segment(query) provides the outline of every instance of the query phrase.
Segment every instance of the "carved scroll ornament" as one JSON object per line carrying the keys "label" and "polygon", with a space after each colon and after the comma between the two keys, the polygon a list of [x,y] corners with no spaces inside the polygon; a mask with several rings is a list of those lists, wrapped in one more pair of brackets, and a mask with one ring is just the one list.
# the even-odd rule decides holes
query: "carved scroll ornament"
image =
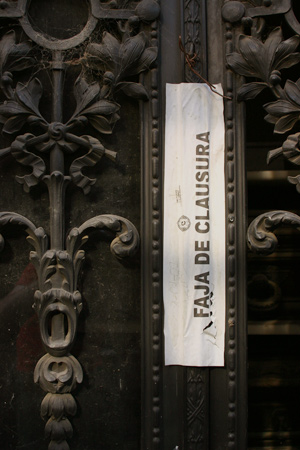
{"label": "carved scroll ornament", "polygon": [[[300,42],[300,25],[293,9],[293,4],[291,0],[273,0],[261,2],[245,2],[233,1],[225,2],[222,11],[224,20],[236,24],[242,23],[246,34],[238,34],[236,51],[227,55],[227,65],[236,73],[246,78],[247,82],[242,85],[238,92],[238,100],[241,101],[253,99],[264,90],[268,89],[274,96],[274,101],[268,103],[263,106],[266,112],[265,120],[274,126],[274,133],[286,135],[280,147],[268,152],[267,161],[268,163],[281,155],[297,166],[300,166],[300,135],[298,131],[300,118],[300,79],[282,81],[283,76],[282,71],[300,63],[300,54],[298,50]],[[288,211],[272,211],[264,214],[255,219],[248,228],[248,244],[252,250],[261,253],[271,253],[276,249],[277,239],[273,232],[278,226],[287,225],[299,228],[300,222],[300,217]],[[281,26],[272,27],[268,22],[268,17],[273,15],[280,16],[284,18],[292,32],[285,38]],[[293,177],[287,177],[289,182],[296,185],[296,189],[300,194],[300,175]]]}
{"label": "carved scroll ornament", "polygon": [[[67,439],[72,436],[72,426],[68,418],[76,414],[76,401],[71,394],[83,378],[82,365],[70,354],[76,335],[78,317],[82,307],[82,297],[77,287],[79,274],[85,254],[83,248],[91,230],[108,230],[113,237],[110,248],[117,259],[132,255],[139,246],[139,235],[134,225],[125,218],[109,214],[94,217],[70,231],[65,239],[64,233],[65,217],[65,194],[67,185],[72,182],[87,194],[96,180],[85,175],[82,169],[96,165],[103,156],[115,160],[117,154],[105,148],[100,140],[101,134],[111,134],[115,123],[119,120],[120,105],[115,101],[115,92],[122,91],[126,95],[138,100],[148,100],[147,90],[135,77],[148,70],[156,60],[157,48],[150,46],[146,32],[140,30],[141,24],[153,21],[159,15],[159,6],[155,0],[144,0],[120,10],[118,2],[105,3],[95,0],[88,0],[89,17],[86,26],[76,35],[67,39],[55,39],[37,31],[32,26],[28,16],[29,1],[24,0],[16,2],[0,2],[0,17],[17,19],[25,34],[37,45],[49,51],[52,56],[48,69],[52,78],[52,119],[49,123],[40,111],[39,105],[43,95],[43,85],[39,77],[31,74],[39,63],[31,52],[32,46],[28,40],[17,42],[15,31],[8,31],[0,41],[0,86],[6,99],[0,106],[0,119],[3,133],[12,138],[11,146],[0,150],[0,158],[10,153],[18,163],[30,168],[30,174],[15,177],[27,192],[38,183],[45,183],[48,189],[50,205],[50,228],[49,237],[43,228],[37,227],[28,219],[14,212],[0,212],[0,227],[10,224],[24,227],[34,250],[29,253],[38,275],[38,288],[35,293],[35,308],[38,315],[42,340],[47,353],[37,363],[33,378],[47,394],[42,403],[41,409],[42,417],[47,421],[45,432],[50,441],[49,450],[68,449]],[[81,54],[76,63],[81,66],[82,70],[74,85],[75,109],[67,121],[63,122],[63,79],[69,63],[66,51],[81,44]],[[113,19],[117,26],[114,34],[104,30],[100,42],[87,42],[98,22]],[[24,70],[29,74],[27,83],[15,83],[14,76],[15,72]],[[88,124],[95,130],[93,135],[82,134],[81,129]],[[91,81],[85,74],[86,67],[97,75],[97,81]],[[65,167],[66,154],[71,160],[67,174]],[[5,244],[0,234],[0,249]]]}

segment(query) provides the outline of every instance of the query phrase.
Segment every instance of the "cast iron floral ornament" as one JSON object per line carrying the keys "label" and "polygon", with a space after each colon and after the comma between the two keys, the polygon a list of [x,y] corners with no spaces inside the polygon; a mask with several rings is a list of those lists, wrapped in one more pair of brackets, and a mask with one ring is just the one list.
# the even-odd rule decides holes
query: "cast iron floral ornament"
{"label": "cast iron floral ornament", "polygon": [[[89,0],[90,15],[87,25],[78,35],[66,40],[55,40],[32,29],[27,17],[27,0],[8,3],[2,14],[17,18],[26,34],[36,43],[52,53],[49,71],[52,77],[52,115],[50,123],[42,114],[39,107],[43,94],[43,84],[37,76],[30,76],[26,84],[14,81],[14,72],[35,67],[39,63],[32,55],[30,42],[16,43],[15,31],[7,32],[0,41],[0,87],[6,99],[0,106],[0,121],[3,133],[12,138],[11,146],[0,150],[0,157],[10,153],[17,162],[29,168],[31,173],[16,178],[26,192],[39,183],[45,183],[49,191],[50,211],[50,230],[48,235],[42,227],[36,227],[29,219],[14,212],[0,212],[0,227],[10,224],[25,227],[30,244],[34,247],[29,256],[38,274],[38,288],[34,294],[35,308],[39,318],[41,337],[47,353],[37,363],[34,374],[34,379],[46,393],[41,408],[42,417],[47,421],[45,432],[50,441],[49,450],[69,450],[67,439],[72,438],[72,426],[68,418],[76,414],[76,402],[71,393],[83,379],[83,372],[79,362],[70,352],[75,340],[78,317],[82,307],[82,298],[77,286],[79,274],[85,255],[83,248],[88,239],[90,230],[109,230],[114,237],[110,246],[112,253],[118,258],[128,257],[138,249],[139,235],[134,225],[125,218],[110,214],[104,214],[92,218],[70,231],[66,237],[64,231],[65,190],[71,181],[87,194],[96,180],[84,175],[83,168],[96,165],[103,156],[116,160],[116,153],[105,148],[101,142],[101,134],[112,134],[115,123],[120,119],[120,106],[115,99],[115,93],[122,90],[125,95],[144,101],[148,99],[147,89],[136,79],[139,74],[148,70],[156,61],[157,49],[150,46],[146,31],[140,31],[140,23],[153,21],[159,15],[159,6],[155,0],[141,0],[133,10],[117,9],[118,4],[104,6],[97,0]],[[74,85],[75,108],[70,118],[64,123],[63,116],[63,79],[69,63],[65,51],[87,41],[98,20],[114,19],[117,26],[115,34],[104,32],[100,42],[87,44],[76,64],[83,67]],[[85,74],[86,67],[96,73],[98,81],[89,81]],[[88,123],[94,130],[93,136],[79,133]],[[66,154],[70,162],[67,175],[64,162]],[[5,243],[0,234],[0,250]]]}
{"label": "cast iron floral ornament", "polygon": [[[297,50],[300,42],[300,25],[296,18],[290,1],[280,2],[276,1],[271,8],[246,4],[246,8],[241,2],[229,2],[224,6],[223,17],[233,18],[232,11],[236,14],[233,21],[241,20],[251,31],[251,35],[239,35],[237,51],[227,55],[227,64],[236,73],[248,78],[255,78],[255,81],[243,84],[238,92],[238,101],[253,99],[266,88],[273,93],[275,100],[264,105],[266,113],[265,120],[274,125],[274,133],[283,134],[294,130],[294,132],[286,137],[281,147],[268,152],[267,163],[282,155],[292,163],[300,166],[300,133],[295,129],[300,120],[300,79],[293,81],[288,79],[283,88],[281,70],[289,68],[300,62],[300,54]],[[277,239],[274,233],[275,229],[283,225],[288,225],[299,228],[300,224],[300,219],[298,215],[287,211],[275,211],[262,214],[251,223],[248,229],[248,246],[257,253],[272,253],[277,245]],[[285,18],[292,29],[298,33],[284,41],[281,27],[276,27],[272,31],[268,31],[265,17],[272,14],[285,14]],[[293,177],[288,177],[289,182],[296,185],[296,189],[300,194],[300,175]]]}
{"label": "cast iron floral ornament", "polygon": [[277,26],[268,36],[264,42],[257,37],[244,35],[240,35],[238,45],[239,53],[235,52],[227,56],[227,63],[234,71],[246,77],[252,77],[262,79],[261,83],[257,81],[244,84],[240,89],[238,93],[238,100],[244,100],[253,99],[263,90],[268,87],[273,91],[276,97],[283,95],[282,90],[280,86],[281,78],[280,70],[288,68],[296,64],[300,61],[300,53],[295,53],[300,41],[299,36],[294,36],[287,40],[283,41],[282,32],[281,28]]}
{"label": "cast iron floral ornament", "polygon": [[102,90],[102,96],[108,97],[117,90],[123,91],[127,95],[142,100],[148,100],[148,94],[145,88],[141,83],[126,81],[126,78],[140,73],[147,70],[151,67],[157,56],[157,49],[153,47],[147,47],[147,38],[144,31],[133,37],[128,36],[128,32],[123,32],[123,38],[122,42],[118,41],[112,34],[105,32],[101,44],[93,43],[87,46],[86,55],[87,64],[92,68],[104,71],[104,76],[105,84]]}
{"label": "cast iron floral ornament", "polygon": [[[261,79],[263,81],[257,81],[245,83],[238,91],[238,101],[253,99],[261,92],[267,88],[275,95],[276,100],[263,106],[267,113],[265,120],[274,125],[274,133],[283,134],[291,130],[300,119],[300,79],[295,82],[287,80],[283,89],[281,86],[281,70],[289,68],[300,62],[300,53],[296,51],[300,42],[300,36],[295,35],[286,40],[283,40],[282,29],[278,27],[271,31],[264,41],[261,37],[263,33],[263,26],[255,36],[240,35],[238,48],[239,52],[230,53],[227,57],[227,62],[230,68],[242,76]],[[293,163],[299,165],[300,159],[296,157],[299,152],[298,139],[295,140],[295,135],[290,135],[280,148],[273,150],[268,153],[268,162],[272,161],[276,156],[283,155]]]}

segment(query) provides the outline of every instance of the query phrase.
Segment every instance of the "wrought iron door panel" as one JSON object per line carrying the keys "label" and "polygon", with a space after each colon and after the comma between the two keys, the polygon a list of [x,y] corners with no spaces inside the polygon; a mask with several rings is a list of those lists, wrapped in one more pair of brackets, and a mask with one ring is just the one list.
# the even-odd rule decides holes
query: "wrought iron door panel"
{"label": "wrought iron door panel", "polygon": [[295,112],[299,107],[299,30],[299,3],[292,1],[274,1],[255,2],[234,1],[223,3],[223,17],[235,34],[235,44],[227,51],[227,63],[240,83],[237,98],[238,102],[247,101],[247,127],[249,175],[249,214],[248,245],[253,254],[249,256],[249,280],[248,287],[249,323],[249,430],[248,448],[269,448],[277,446],[289,448],[299,448],[299,423],[294,420],[300,395],[298,379],[299,365],[299,309],[298,290],[299,256],[299,172],[296,168],[299,164],[299,117]]}
{"label": "wrought iron door panel", "polygon": [[[2,144],[0,152],[2,185],[0,223],[4,238],[0,236],[2,289],[1,294],[1,358],[4,362],[1,377],[2,414],[1,433],[2,448],[46,448],[38,404],[42,401],[41,414],[46,423],[45,432],[50,449],[139,448],[141,433],[141,300],[139,238],[137,228],[141,228],[140,187],[141,183],[140,126],[139,102],[149,102],[149,91],[138,77],[155,65],[157,50],[148,31],[152,22],[152,39],[159,8],[155,0],[107,3],[96,0],[46,3],[44,12],[42,2],[21,0],[0,3],[1,33],[0,43]],[[24,241],[25,234],[32,249],[28,263],[28,249]],[[34,371],[34,381],[44,390],[44,400],[32,380]]]}

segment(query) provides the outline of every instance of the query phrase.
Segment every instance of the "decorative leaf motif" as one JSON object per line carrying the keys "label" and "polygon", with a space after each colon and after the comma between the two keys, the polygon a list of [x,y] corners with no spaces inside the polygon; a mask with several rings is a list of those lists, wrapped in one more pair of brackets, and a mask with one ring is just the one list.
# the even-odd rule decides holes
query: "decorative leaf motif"
{"label": "decorative leaf motif", "polygon": [[6,70],[11,72],[23,70],[34,65],[34,59],[28,56],[28,55],[31,50],[31,46],[25,42],[16,44],[16,36],[14,30],[11,30],[2,37],[0,41],[0,75],[2,75],[4,66]]}
{"label": "decorative leaf motif", "polygon": [[20,115],[11,117],[6,121],[2,130],[4,132],[8,134],[12,134],[16,133],[21,130],[27,121],[28,115],[20,114]]}
{"label": "decorative leaf motif", "polygon": [[39,259],[33,258],[31,256],[31,260],[35,266],[37,273],[38,273],[39,287],[42,293],[52,287],[51,277],[56,271],[56,254],[54,250],[47,250]]}
{"label": "decorative leaf motif", "polygon": [[90,115],[88,114],[95,115],[110,115],[118,111],[120,107],[119,106],[119,105],[113,102],[106,100],[100,100],[98,101],[82,111],[81,114],[84,115]]}
{"label": "decorative leaf motif", "polygon": [[80,251],[79,249],[88,241],[88,237],[87,235],[83,236],[81,236],[78,228],[72,228],[67,237],[66,246],[67,251],[71,256],[73,260],[75,256]]}
{"label": "decorative leaf motif", "polygon": [[290,80],[287,80],[284,90],[285,98],[272,102],[265,104],[264,107],[268,114],[265,118],[265,120],[271,123],[275,124],[274,132],[277,133],[282,134],[292,129],[295,124],[300,118],[300,79],[295,83]]}
{"label": "decorative leaf motif", "polygon": [[65,418],[58,421],[54,418],[50,418],[47,423],[45,427],[45,436],[51,438],[51,440],[57,441],[61,441],[66,439],[67,438],[71,438],[73,434],[73,430],[71,424],[69,420]]}
{"label": "decorative leaf motif", "polygon": [[300,156],[299,139],[300,133],[296,133],[296,134],[288,136],[288,137],[282,146],[282,149],[284,157],[288,159],[291,162],[297,165],[300,165]]}
{"label": "decorative leaf motif", "polygon": [[56,394],[48,393],[44,398],[41,405],[41,414],[45,421],[47,417],[54,416],[56,420],[60,420],[63,416],[68,415],[74,416],[77,410],[77,406],[73,396],[70,394]]}
{"label": "decorative leaf motif", "polygon": [[295,113],[299,113],[300,106],[298,106],[293,103],[287,100],[277,100],[277,101],[269,103],[264,105],[265,110],[270,114],[274,116],[279,117],[283,115],[291,114]]}
{"label": "decorative leaf motif", "polygon": [[57,271],[58,274],[59,272],[62,276],[63,281],[62,282],[62,288],[67,291],[69,292],[73,292],[73,291],[76,287],[73,282],[74,277],[73,270],[73,262],[69,254],[65,251],[60,251],[56,253],[57,263],[56,267]]}
{"label": "decorative leaf motif", "polygon": [[[294,53],[297,48],[298,48],[299,44],[299,35],[295,35],[290,38],[286,40],[281,42],[276,50],[274,57],[274,64],[278,70],[285,68],[288,68],[300,61],[299,60],[299,53]],[[295,63],[292,63],[294,59]],[[291,61],[288,60],[291,59]]]}
{"label": "decorative leaf motif", "polygon": [[133,37],[126,39],[125,42],[120,45],[120,74],[115,78],[119,79],[123,79],[127,76],[132,75],[136,73],[136,69],[138,65],[138,62],[145,48],[146,44],[146,34],[142,32],[137,35]]}
{"label": "decorative leaf motif", "polygon": [[139,59],[135,69],[135,74],[138,74],[144,71],[146,71],[150,69],[153,65],[157,58],[158,53],[158,49],[155,47],[149,47],[144,50],[144,51]]}
{"label": "decorative leaf motif", "polygon": [[268,86],[266,83],[262,82],[253,82],[251,83],[244,84],[239,90],[238,93],[238,101],[253,99]]}
{"label": "decorative leaf motif", "polygon": [[115,89],[122,89],[128,95],[138,99],[147,100],[148,95],[145,89],[138,83],[125,85],[123,81],[126,77],[136,75],[149,69],[153,64],[157,57],[157,49],[152,47],[146,47],[147,43],[146,33],[142,32],[132,37],[127,37],[123,42],[119,42],[114,36],[106,32],[103,36],[102,44],[92,44],[88,45],[85,56],[88,64],[93,68],[104,71],[107,75],[109,73],[113,74],[110,81],[114,85]]}
{"label": "decorative leaf motif", "polygon": [[298,120],[299,120],[298,117],[292,116],[283,116],[277,121],[274,128],[274,132],[279,134],[283,134],[288,131],[292,129]]}
{"label": "decorative leaf motif", "polygon": [[6,71],[12,72],[24,70],[31,67],[35,64],[35,58],[28,56],[31,50],[29,43],[24,42],[22,43],[13,45],[10,49],[5,66]]}
{"label": "decorative leaf motif", "polygon": [[16,87],[16,95],[20,102],[24,104],[35,116],[41,117],[38,106],[43,92],[43,89],[40,81],[36,78],[34,78],[26,85],[21,84],[23,83],[18,83]]}
{"label": "decorative leaf motif", "polygon": [[284,142],[282,146],[276,149],[272,150],[268,152],[267,161],[268,163],[273,160],[279,156],[283,155],[286,158],[291,162],[297,165],[300,165],[300,133],[295,133],[297,134],[290,135]]}
{"label": "decorative leaf motif", "polygon": [[10,31],[4,35],[0,41],[0,64],[1,72],[6,63],[9,54],[12,49],[14,48],[16,39],[15,32],[12,30]]}
{"label": "decorative leaf motif", "polygon": [[20,57],[19,59],[15,59],[10,63],[7,66],[7,70],[9,70],[11,72],[19,71],[23,71],[33,66],[35,62],[36,61],[32,58],[28,57]]}
{"label": "decorative leaf motif", "polygon": [[293,53],[289,55],[288,55],[280,60],[280,62],[276,65],[276,69],[278,70],[285,69],[289,68],[299,63],[300,61],[300,53]]}
{"label": "decorative leaf motif", "polygon": [[93,43],[88,45],[86,51],[86,56],[88,64],[94,68],[98,70],[109,70],[113,72],[120,70],[120,58],[119,51],[120,43],[114,36],[107,32],[104,32],[102,42],[101,44],[97,44]]}
{"label": "decorative leaf motif", "polygon": [[15,115],[23,114],[30,115],[30,111],[21,104],[18,103],[14,101],[8,100],[10,101],[6,101],[1,105],[0,106],[0,113],[4,118],[9,117]]}
{"label": "decorative leaf motif", "polygon": [[145,88],[141,83],[127,82],[122,82],[117,85],[126,95],[139,100],[144,100],[144,101],[149,99],[149,96]]}
{"label": "decorative leaf motif", "polygon": [[47,251],[48,247],[48,237],[45,231],[42,227],[39,227],[34,230],[33,235],[31,232],[27,238],[28,241],[32,243],[39,258],[41,259],[45,252]]}
{"label": "decorative leaf motif", "polygon": [[16,87],[14,98],[7,101],[0,105],[0,122],[4,123],[3,131],[9,134],[18,133],[28,120],[37,123],[43,123],[45,126],[47,123],[40,114],[38,106],[39,106],[39,102],[43,92],[41,83],[36,77],[26,85],[21,84],[23,83],[18,83]]}
{"label": "decorative leaf motif", "polygon": [[296,189],[299,194],[300,192],[300,175],[298,175],[294,177],[290,176],[288,176],[288,181],[292,184],[296,185]]}
{"label": "decorative leaf motif", "polygon": [[77,105],[75,112],[68,122],[67,126],[75,126],[79,121],[86,120],[99,132],[105,134],[111,134],[112,130],[111,127],[111,123],[113,123],[119,118],[116,114],[120,107],[117,103],[107,100],[98,98],[100,91],[100,87],[96,82],[90,85],[82,78],[78,78],[75,87],[75,94]]}
{"label": "decorative leaf motif", "polygon": [[300,106],[300,79],[298,79],[298,81],[296,83],[288,79],[285,85],[285,91],[288,98],[297,105]]}
{"label": "decorative leaf motif", "polygon": [[241,55],[241,54],[234,52],[234,53],[227,55],[227,63],[230,68],[237,73],[243,76],[248,77],[258,77],[258,75],[251,66],[250,67],[248,63]]}
{"label": "decorative leaf motif", "polygon": [[296,64],[300,61],[300,53],[294,53],[300,42],[300,36],[295,36],[283,42],[282,32],[281,28],[277,27],[268,35],[267,39],[263,42],[256,37],[243,35],[239,36],[239,53],[235,52],[228,55],[227,60],[228,66],[233,70],[243,76],[248,77],[254,77],[262,79],[264,83],[258,84],[251,83],[243,85],[239,92],[239,100],[245,100],[252,99],[266,87],[272,88],[280,83],[280,74],[279,70],[290,67]]}
{"label": "decorative leaf motif", "polygon": [[98,131],[103,134],[110,134],[112,133],[112,129],[110,124],[108,120],[104,117],[102,116],[96,115],[94,116],[89,116],[89,121],[92,126]]}
{"label": "decorative leaf motif", "polygon": [[98,95],[100,91],[100,87],[98,83],[93,83],[89,85],[81,76],[75,81],[74,92],[77,105],[76,109],[74,113],[74,116],[80,115],[81,112],[93,102],[94,102]]}

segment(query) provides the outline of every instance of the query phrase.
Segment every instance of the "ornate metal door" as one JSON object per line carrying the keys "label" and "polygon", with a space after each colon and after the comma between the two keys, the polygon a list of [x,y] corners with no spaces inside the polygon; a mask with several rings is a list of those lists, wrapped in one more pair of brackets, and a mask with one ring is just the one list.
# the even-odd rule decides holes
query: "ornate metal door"
{"label": "ornate metal door", "polygon": [[[245,257],[245,212],[242,107],[235,102],[234,74],[225,68],[224,32],[227,50],[232,48],[231,13],[224,6],[222,19],[222,0],[159,1],[153,0],[130,1],[70,0],[12,0],[0,2],[1,37],[0,44],[1,90],[0,121],[2,125],[0,174],[1,188],[0,204],[1,246],[0,278],[1,288],[1,382],[1,446],[6,449],[113,449],[197,449],[246,448]],[[162,205],[164,96],[166,82],[205,82],[223,82],[226,91],[225,110],[226,137],[227,271],[227,306],[226,367],[217,369],[165,367],[163,358],[162,257]]]}
{"label": "ornate metal door", "polygon": [[[145,340],[144,329],[150,325],[141,319],[146,308],[159,308],[157,290],[157,247],[159,243],[157,158],[158,145],[157,70],[157,25],[155,21],[159,14],[159,5],[155,0],[136,2],[101,2],[97,0],[35,1],[0,1],[1,38],[0,42],[2,143],[0,152],[1,166],[1,237],[1,448],[47,448],[51,449],[84,448],[140,448],[142,437],[142,359],[141,347]],[[140,277],[148,278],[154,276],[150,286],[144,285],[142,303]],[[146,357],[157,354],[157,341]],[[148,187],[151,180],[153,187],[151,201]],[[40,412],[45,422],[45,440]],[[140,269],[140,258],[148,262]],[[139,233],[144,237],[141,252]],[[142,129],[140,117],[148,125]],[[158,331],[153,330],[153,339],[157,339]],[[155,378],[158,362],[153,367]],[[27,235],[28,247],[22,234]],[[156,386],[155,379],[149,385]]]}
{"label": "ornate metal door", "polygon": [[[298,173],[288,172],[293,194],[287,194],[289,206],[274,201],[267,206],[267,184],[259,190],[262,164],[258,148],[269,152],[268,161],[284,157],[288,164],[278,168],[291,171],[291,163],[298,165],[299,82],[297,74],[299,35],[299,6],[290,0],[283,1],[163,0],[112,0],[0,0],[0,121],[2,129],[0,151],[0,251],[0,352],[1,449],[125,449],[182,450],[267,448],[280,442],[298,447],[297,426],[285,411],[289,403],[283,404],[265,429],[252,428],[255,408],[262,408],[256,388],[264,378],[251,379],[254,371],[263,371],[254,347],[264,348],[257,326],[264,327],[266,316],[255,317],[255,309],[261,298],[261,288],[267,297],[266,304],[280,301],[275,270],[283,272],[287,266],[254,259],[254,268],[274,267],[254,274],[249,256],[249,296],[250,400],[249,443],[247,439],[247,364],[246,191],[245,158],[250,169],[249,186],[250,246],[259,251],[274,250],[274,229],[279,225],[299,226],[295,185],[299,191]],[[227,288],[225,368],[165,367],[163,354],[162,249],[162,213],[164,114],[165,83],[206,82],[212,87],[222,81],[224,92],[226,202]],[[268,120],[280,138],[274,146],[261,114],[264,102]],[[291,353],[288,368],[297,360],[297,352]],[[296,298],[296,286],[289,291]],[[271,336],[270,343],[282,341]]]}

